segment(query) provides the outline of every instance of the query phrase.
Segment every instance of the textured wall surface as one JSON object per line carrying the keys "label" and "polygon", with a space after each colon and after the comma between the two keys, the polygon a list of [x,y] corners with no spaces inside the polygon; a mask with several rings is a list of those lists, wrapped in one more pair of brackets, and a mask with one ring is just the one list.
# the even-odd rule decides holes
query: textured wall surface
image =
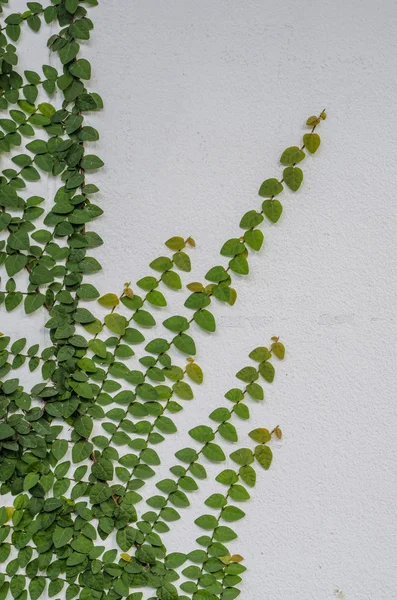
{"label": "textured wall surface", "polygon": [[[261,475],[245,520],[238,524],[239,539],[234,548],[246,558],[243,600],[332,600],[338,588],[347,600],[395,600],[397,592],[396,437],[396,198],[396,130],[397,4],[391,0],[266,1],[105,0],[91,13],[97,27],[87,52],[93,64],[93,83],[105,100],[105,110],[91,119],[102,135],[96,149],[107,165],[98,176],[105,215],[94,226],[106,241],[95,253],[105,269],[95,282],[102,292],[118,291],[126,280],[136,281],[148,272],[147,263],[162,252],[164,241],[172,235],[194,236],[198,246],[192,253],[194,268],[191,280],[199,279],[217,259],[222,241],[237,234],[241,214],[259,206],[258,187],[264,178],[280,176],[279,157],[283,148],[300,142],[305,118],[326,108],[330,118],[321,125],[322,147],[304,166],[305,180],[299,193],[284,195],[284,214],[276,226],[264,226],[265,244],[259,255],[252,258],[250,276],[237,282],[238,302],[232,309],[217,305],[218,329],[216,336],[199,335],[197,360],[205,372],[205,388],[177,419],[179,428],[199,424],[235,382],[234,373],[245,364],[248,352],[278,334],[287,346],[286,361],[277,365],[277,376],[263,404],[253,406],[251,423],[241,428],[246,433],[254,426],[282,426],[285,439],[275,445],[273,469]],[[169,539],[170,549],[190,549],[196,529],[188,523],[178,524]],[[187,513],[190,521],[200,513],[202,494]],[[171,464],[175,441],[168,445],[167,461]],[[46,50],[37,49],[38,61],[45,62]],[[182,310],[182,294],[176,295],[177,311]],[[180,433],[177,444],[187,439]]]}

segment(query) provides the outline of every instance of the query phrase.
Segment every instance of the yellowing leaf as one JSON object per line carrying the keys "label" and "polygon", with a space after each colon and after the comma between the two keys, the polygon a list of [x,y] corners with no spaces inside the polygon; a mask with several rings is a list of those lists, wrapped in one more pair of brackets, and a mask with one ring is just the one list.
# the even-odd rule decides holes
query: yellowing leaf
{"label": "yellowing leaf", "polygon": [[285,349],[284,345],[281,342],[277,341],[271,345],[271,349],[273,353],[279,360],[283,360],[285,355]]}
{"label": "yellowing leaf", "polygon": [[118,305],[119,303],[119,299],[117,295],[112,293],[107,293],[99,298],[98,300],[99,304],[100,304],[105,307],[114,307]]}
{"label": "yellowing leaf", "polygon": [[195,292],[200,292],[204,291],[204,287],[202,283],[198,282],[192,282],[186,286],[190,291]]}
{"label": "yellowing leaf", "polygon": [[107,327],[114,333],[120,335],[124,335],[127,324],[127,321],[124,316],[114,313],[105,316],[104,322]]}
{"label": "yellowing leaf", "polygon": [[7,522],[11,519],[15,511],[15,508],[13,507],[5,507],[7,515]]}
{"label": "yellowing leaf", "polygon": [[277,439],[281,440],[282,438],[282,431],[278,425],[273,431],[274,434],[276,435]]}
{"label": "yellowing leaf", "polygon": [[308,118],[306,122],[306,125],[310,127],[313,127],[319,124],[320,122],[320,118],[316,116],[312,116]]}
{"label": "yellowing leaf", "polygon": [[165,245],[172,250],[178,250],[176,251],[182,250],[185,246],[185,241],[182,237],[178,236],[176,236],[171,238],[165,242]]}
{"label": "yellowing leaf", "polygon": [[125,553],[121,553],[120,555],[123,560],[127,562],[129,562],[133,559],[132,558],[129,554]]}
{"label": "yellowing leaf", "polygon": [[134,292],[133,291],[130,287],[126,287],[124,290],[123,294],[129,298],[132,298],[134,296]]}
{"label": "yellowing leaf", "polygon": [[308,133],[303,136],[303,141],[306,149],[312,154],[316,152],[320,145],[320,136],[316,133]]}
{"label": "yellowing leaf", "polygon": [[241,555],[237,554],[235,554],[231,556],[231,562],[239,563],[243,561],[244,559]]}
{"label": "yellowing leaf", "polygon": [[186,367],[186,372],[189,378],[193,381],[198,384],[201,384],[203,381],[203,373],[201,368],[196,363],[192,362],[189,361],[193,360],[189,357],[188,359],[189,363]]}

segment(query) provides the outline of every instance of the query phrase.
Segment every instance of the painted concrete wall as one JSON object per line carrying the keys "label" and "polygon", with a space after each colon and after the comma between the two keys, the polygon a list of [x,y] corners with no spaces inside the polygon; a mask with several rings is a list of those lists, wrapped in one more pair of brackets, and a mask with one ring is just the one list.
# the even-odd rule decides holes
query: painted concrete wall
{"label": "painted concrete wall", "polygon": [[[90,119],[102,133],[97,149],[107,166],[98,176],[105,215],[95,226],[106,242],[96,253],[105,270],[94,279],[101,291],[117,291],[127,279],[135,281],[148,272],[147,263],[163,251],[163,242],[172,235],[194,236],[198,246],[192,253],[194,268],[191,280],[200,279],[210,266],[222,262],[217,253],[224,240],[237,234],[241,214],[259,206],[258,187],[264,178],[280,176],[279,155],[285,147],[299,143],[306,117],[326,107],[329,117],[321,126],[322,147],[304,166],[305,182],[298,194],[284,194],[284,214],[276,226],[265,226],[265,245],[259,256],[252,258],[250,276],[237,282],[238,302],[231,310],[217,305],[218,330],[215,336],[198,335],[198,361],[205,371],[205,387],[177,419],[179,429],[201,422],[235,383],[234,373],[246,363],[249,350],[279,334],[287,347],[286,361],[277,365],[277,376],[262,405],[253,405],[251,422],[240,429],[245,434],[254,426],[282,426],[285,438],[274,446],[275,459],[272,469],[260,478],[245,520],[238,525],[239,540],[234,546],[248,565],[241,597],[245,600],[332,600],[338,588],[347,600],[395,600],[397,592],[396,516],[396,284],[395,247],[396,109],[397,5],[393,0],[267,1],[167,1],[103,0],[92,14],[96,28],[87,53],[93,64],[93,84],[105,99],[105,111]],[[197,531],[190,523],[178,524],[169,539],[170,549],[190,549]],[[209,480],[187,514],[192,522],[212,484]],[[166,464],[172,464],[172,452],[188,438],[182,433],[167,446]],[[27,36],[24,43],[45,63],[46,50],[36,47],[36,38]],[[176,295],[177,312],[183,311],[183,294]],[[14,322],[15,334],[20,333],[20,323]]]}

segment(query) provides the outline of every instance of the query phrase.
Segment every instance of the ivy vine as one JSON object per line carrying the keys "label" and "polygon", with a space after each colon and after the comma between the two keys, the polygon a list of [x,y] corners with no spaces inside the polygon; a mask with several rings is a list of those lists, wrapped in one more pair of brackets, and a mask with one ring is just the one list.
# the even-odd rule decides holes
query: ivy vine
{"label": "ivy vine", "polygon": [[[245,213],[240,222],[241,233],[223,243],[220,252],[226,263],[213,266],[199,283],[184,281],[191,269],[190,251],[195,245],[194,239],[176,236],[166,241],[166,251],[150,263],[150,274],[103,296],[85,277],[101,271],[101,264],[90,254],[104,242],[91,226],[104,210],[93,200],[99,191],[91,176],[105,164],[89,147],[99,140],[99,133],[90,123],[90,114],[103,108],[101,96],[89,88],[91,65],[80,53],[94,26],[88,12],[98,0],[52,0],[47,6],[28,1],[24,13],[11,13],[7,0],[0,0],[0,12],[6,15],[0,29],[0,149],[3,169],[0,178],[0,300],[4,333],[0,337],[0,490],[3,497],[13,497],[12,506],[0,507],[0,598],[37,599],[46,596],[68,599],[232,600],[239,595],[244,568],[242,556],[228,546],[238,537],[233,524],[246,516],[241,506],[249,500],[258,467],[268,470],[272,461],[271,439],[281,439],[281,429],[253,428],[247,448],[239,444],[238,421],[250,418],[249,402],[264,400],[263,384],[274,381],[273,358],[284,359],[285,347],[277,337],[250,352],[251,363],[235,374],[241,385],[226,392],[223,404],[210,412],[208,419],[190,429],[191,446],[178,449],[168,475],[157,482],[154,496],[144,486],[156,475],[161,474],[160,444],[177,431],[173,415],[184,409],[203,381],[203,372],[196,361],[195,326],[213,334],[217,326],[209,305],[215,300],[232,305],[237,301],[234,277],[248,275],[250,252],[260,252],[264,237],[260,227],[263,222],[277,223],[283,211],[279,197],[285,186],[295,193],[303,182],[302,161],[321,146],[317,126],[326,118],[325,110],[307,120],[308,130],[299,146],[288,147],[281,155],[282,177],[266,179],[260,187],[261,207]],[[215,477],[213,490],[195,523],[199,534],[189,554],[166,549],[166,536],[173,522],[190,516],[185,513],[211,466],[225,464],[228,444],[237,446],[229,456],[235,468],[223,468]],[[37,33],[52,24],[47,44],[55,59],[39,71],[18,71],[17,43],[26,26]],[[18,309],[29,315],[41,310],[46,316],[47,346],[28,345],[25,338],[13,340],[7,335],[8,319],[4,315]],[[189,290],[183,306],[190,311],[158,321],[172,291],[182,294]],[[51,180],[54,197],[30,195],[35,182]],[[16,372],[20,369],[36,374],[38,382],[27,392]],[[163,337],[154,337],[149,330],[163,328]]]}

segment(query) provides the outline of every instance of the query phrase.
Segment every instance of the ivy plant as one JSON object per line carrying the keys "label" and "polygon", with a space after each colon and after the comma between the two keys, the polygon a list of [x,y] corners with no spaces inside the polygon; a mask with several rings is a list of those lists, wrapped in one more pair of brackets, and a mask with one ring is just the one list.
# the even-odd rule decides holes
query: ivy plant
{"label": "ivy plant", "polygon": [[[190,282],[192,237],[174,236],[167,241],[164,255],[152,259],[147,276],[101,296],[90,277],[102,270],[92,251],[104,244],[92,224],[104,212],[95,199],[99,192],[94,173],[105,165],[90,147],[99,140],[99,132],[90,123],[90,115],[103,107],[101,96],[90,88],[91,66],[81,53],[94,28],[89,12],[98,0],[52,0],[46,5],[28,1],[24,12],[12,12],[12,1],[0,0],[0,11],[3,15],[0,34],[0,145],[2,168],[0,179],[0,298],[3,332],[0,337],[0,491],[3,498],[0,513],[0,600],[53,597],[65,599],[232,600],[238,596],[245,568],[234,544],[259,469],[268,470],[273,460],[272,440],[282,438],[281,428],[255,427],[243,444],[239,439],[238,422],[250,419],[250,402],[264,401],[264,386],[273,382],[275,371],[272,359],[284,359],[285,347],[277,337],[250,352],[250,361],[236,375],[239,384],[227,391],[221,404],[189,429],[190,445],[177,449],[173,466],[165,474],[162,468],[162,443],[178,431],[174,416],[193,400],[205,378],[196,358],[195,327],[212,334],[217,329],[211,302],[235,304],[237,297],[236,287],[249,272],[249,254],[261,251],[264,235],[261,228],[279,222],[283,208],[279,198],[285,187],[296,193],[303,181],[302,161],[321,146],[317,127],[326,117],[325,111],[307,119],[307,131],[299,145],[286,148],[281,154],[282,176],[266,179],[259,188],[260,206],[243,214],[236,236],[225,241],[220,248],[221,259],[198,281]],[[198,537],[187,554],[167,547],[167,534],[178,519],[190,520],[188,508],[206,477],[214,477],[213,490],[195,523]],[[17,43],[27,27],[37,33],[39,43],[47,33],[53,64],[43,65],[40,71],[20,70]],[[26,338],[12,339],[7,333],[10,311],[44,314],[48,343],[28,345]],[[160,312],[177,294],[184,295],[185,312],[164,318]],[[38,181],[52,181],[53,196],[44,197],[30,193]],[[30,371],[38,380],[32,388],[22,382]],[[156,477],[156,492],[146,484]]]}

